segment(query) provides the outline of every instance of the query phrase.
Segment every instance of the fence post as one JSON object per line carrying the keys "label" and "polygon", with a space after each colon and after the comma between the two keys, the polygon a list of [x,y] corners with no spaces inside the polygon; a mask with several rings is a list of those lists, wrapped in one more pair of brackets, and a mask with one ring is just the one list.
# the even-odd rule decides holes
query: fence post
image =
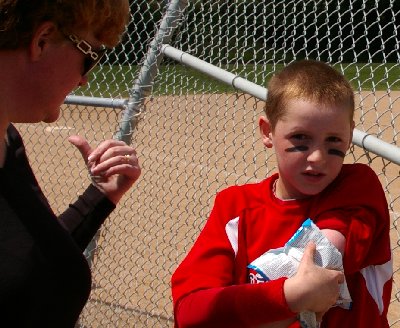
{"label": "fence post", "polygon": [[120,123],[120,128],[113,138],[123,141],[130,145],[131,141],[134,128],[135,129],[144,104],[145,97],[151,93],[154,80],[158,73],[159,66],[163,58],[161,48],[164,43],[169,43],[181,17],[183,12],[187,5],[187,0],[171,0],[164,15],[159,28],[154,38],[150,44],[146,56],[134,85],[130,91],[130,96]]}
{"label": "fence post", "polygon": [[[138,122],[143,106],[145,98],[151,93],[154,79],[158,73],[158,69],[163,57],[161,48],[164,43],[169,43],[181,17],[183,12],[187,5],[187,0],[171,0],[164,15],[159,28],[154,38],[150,44],[149,49],[146,56],[134,85],[130,91],[130,96],[127,102],[123,103],[125,107],[123,116],[120,122],[120,126],[119,130],[114,136],[115,139],[121,140],[130,145],[133,132]],[[99,235],[98,231],[87,247],[84,254],[91,268]]]}

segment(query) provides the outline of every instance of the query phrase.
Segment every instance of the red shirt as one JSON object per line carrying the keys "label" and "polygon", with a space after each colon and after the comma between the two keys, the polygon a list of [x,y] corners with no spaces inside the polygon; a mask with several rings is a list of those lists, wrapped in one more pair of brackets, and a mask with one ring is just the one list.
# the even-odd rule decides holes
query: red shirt
{"label": "red shirt", "polygon": [[[208,221],[188,254],[172,276],[172,291],[176,327],[249,327],[286,319],[296,316],[288,307],[284,296],[283,285],[285,278],[260,284],[251,284],[247,265],[266,251],[283,246],[286,242],[307,218],[311,218],[320,229],[332,229],[340,231],[346,238],[344,260],[344,269],[347,283],[353,302],[350,311],[335,306],[325,314],[321,327],[375,327],[389,327],[386,317],[388,309],[392,284],[392,268],[389,230],[390,226],[390,218],[384,192],[377,176],[366,164],[348,164],[343,166],[341,173],[324,191],[315,196],[300,200],[283,201],[276,198],[272,192],[272,186],[278,175],[276,174],[259,183],[230,187],[218,193]],[[301,327],[297,324],[290,327]]]}

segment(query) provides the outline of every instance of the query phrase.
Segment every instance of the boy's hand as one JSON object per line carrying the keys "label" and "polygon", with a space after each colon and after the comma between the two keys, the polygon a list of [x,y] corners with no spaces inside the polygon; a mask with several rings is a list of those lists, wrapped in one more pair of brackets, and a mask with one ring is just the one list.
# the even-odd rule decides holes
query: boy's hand
{"label": "boy's hand", "polygon": [[299,313],[304,311],[308,311],[317,313],[317,318],[321,320],[323,315],[330,307],[334,305],[339,295],[339,284],[344,283],[344,274],[339,271],[326,269],[318,266],[314,263],[314,255],[316,248],[315,243],[309,243],[304,253],[297,272],[293,277],[289,278],[285,281],[284,288],[285,297],[289,307],[294,312]]}

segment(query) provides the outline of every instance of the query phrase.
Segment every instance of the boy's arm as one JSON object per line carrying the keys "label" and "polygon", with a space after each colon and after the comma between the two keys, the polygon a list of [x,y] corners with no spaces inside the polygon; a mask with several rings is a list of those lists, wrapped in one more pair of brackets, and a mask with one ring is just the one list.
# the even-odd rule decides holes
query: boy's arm
{"label": "boy's arm", "polygon": [[390,259],[390,245],[389,236],[390,218],[386,198],[380,182],[373,170],[366,165],[360,164],[345,165],[343,171],[335,183],[317,198],[317,204],[310,216],[321,230],[329,229],[341,232],[345,238],[345,246],[344,267],[347,274],[357,272],[367,266],[381,264]]}
{"label": "boy's arm", "polygon": [[[390,217],[384,191],[377,176],[368,166],[360,164],[355,164],[347,166],[334,186],[328,190],[329,193],[318,199],[317,213],[311,213],[311,217],[316,219],[315,222],[321,230],[332,229],[340,231],[345,237],[345,243],[343,261],[347,283],[353,302],[365,305],[365,309],[358,320],[362,317],[368,323],[386,322],[386,316],[390,302],[392,279],[392,270],[390,240]],[[338,311],[333,310],[328,313],[329,320],[335,320],[335,315],[339,318]]]}
{"label": "boy's arm", "polygon": [[339,251],[342,255],[343,257],[344,253],[346,244],[346,239],[344,235],[340,232],[332,229],[322,229],[321,231],[324,235]]}
{"label": "boy's arm", "polygon": [[294,277],[288,279],[282,278],[262,284],[246,284],[199,290],[193,292],[181,298],[175,305],[175,326],[180,328],[195,326],[237,327],[262,325],[262,327],[285,327],[295,321],[296,314],[303,311],[324,312],[334,304],[337,298],[339,291],[338,285],[343,281],[343,274],[337,271],[324,269],[314,264],[313,258],[316,246],[312,244],[307,248],[300,265],[298,271]]}
{"label": "boy's arm", "polygon": [[[178,267],[172,276],[171,282],[175,321],[175,327],[205,326],[220,327],[234,327],[255,326],[296,318],[297,312],[292,311],[287,302],[284,290],[284,285],[287,279],[283,278],[260,284],[250,284],[243,280],[242,273],[238,274],[237,269],[246,267],[248,263],[243,257],[236,257],[232,244],[227,235],[226,228],[228,222],[223,218],[236,218],[241,210],[237,211],[238,197],[224,193],[217,195],[213,209],[207,222],[187,256]],[[299,279],[299,276],[290,278],[287,288],[289,302],[299,309],[302,303],[314,312],[325,311],[324,301],[328,300],[330,307],[333,303],[320,291],[329,286],[338,295],[338,281],[333,279],[343,275],[339,272],[323,269],[312,264],[311,269],[304,272],[316,272],[313,279]],[[310,292],[316,290],[311,300],[317,301],[312,305],[309,300],[302,301],[297,305],[296,298],[302,299],[303,294],[299,286]],[[299,293],[293,295],[289,291]],[[323,283],[318,283],[320,278]],[[247,262],[237,263],[243,260]]]}
{"label": "boy's arm", "polygon": [[[341,232],[331,229],[325,229],[320,232],[336,247],[343,256],[345,245],[345,238]],[[290,290],[285,291],[286,298],[288,302],[290,308],[295,311],[299,310],[299,306],[302,307],[304,303],[304,299],[300,298],[302,304],[291,303],[291,298],[294,292],[300,291],[304,284],[308,282],[309,284],[309,288],[315,288],[315,285],[311,283],[315,279],[309,279],[306,275],[299,280],[299,284],[296,288],[296,286]],[[290,320],[281,321],[276,323],[264,325],[257,328],[282,328],[287,327],[295,320]],[[316,318],[318,322],[321,321],[323,316],[328,309],[329,311],[329,307],[326,309],[318,309],[319,312],[316,312]],[[311,301],[318,300],[312,293],[313,289],[311,289],[311,292],[305,301],[307,302]],[[325,295],[325,292],[328,296],[332,294],[328,291],[330,290],[324,292],[324,290],[320,288],[319,292],[319,296]],[[285,287],[288,286],[291,281],[289,280],[285,282]],[[315,308],[315,305],[310,307],[311,308]],[[307,251],[306,248],[304,255]],[[336,290],[337,286],[334,286]]]}
{"label": "boy's arm", "polygon": [[175,320],[175,327],[183,328],[190,327],[210,327],[229,328],[252,327],[268,322],[273,322],[283,320],[290,318],[295,319],[296,314],[289,309],[284,298],[283,287],[286,278],[282,278],[277,280],[261,284],[243,284],[209,288],[195,291],[179,299],[175,304],[174,310]]}
{"label": "boy's arm", "polygon": [[[255,323],[246,326],[253,326],[261,323],[260,318],[270,317],[271,322],[288,318],[295,317],[296,313],[291,312],[284,297],[283,286],[285,279],[274,281],[269,284],[249,284],[242,280],[242,275],[236,276],[237,259],[233,248],[226,231],[227,222],[226,217],[234,218],[238,215],[237,206],[236,197],[226,193],[218,194],[209,218],[193,246],[185,258],[180,264],[172,276],[171,283],[175,320],[175,327],[204,326],[221,327],[244,327],[248,321]],[[245,270],[248,261],[242,264]]]}

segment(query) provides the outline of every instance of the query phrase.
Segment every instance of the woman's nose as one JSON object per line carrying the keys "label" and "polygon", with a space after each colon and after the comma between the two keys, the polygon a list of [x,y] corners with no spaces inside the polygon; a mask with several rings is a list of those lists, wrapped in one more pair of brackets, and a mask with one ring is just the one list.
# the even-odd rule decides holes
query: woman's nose
{"label": "woman's nose", "polygon": [[80,81],[78,85],[79,86],[85,86],[88,82],[88,77],[89,76],[85,75],[83,76],[82,76]]}

